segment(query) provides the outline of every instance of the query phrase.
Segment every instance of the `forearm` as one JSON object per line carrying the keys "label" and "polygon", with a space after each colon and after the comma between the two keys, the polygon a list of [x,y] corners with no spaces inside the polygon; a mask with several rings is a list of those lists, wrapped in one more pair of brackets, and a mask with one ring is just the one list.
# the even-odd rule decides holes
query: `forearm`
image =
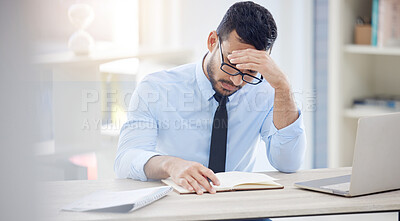
{"label": "forearm", "polygon": [[285,87],[277,89],[275,89],[274,107],[273,112],[273,122],[275,126],[278,130],[284,128],[288,126],[297,120],[299,116],[298,110],[293,98],[291,91],[289,86],[285,86]]}
{"label": "forearm", "polygon": [[170,164],[176,157],[168,156],[155,156],[151,158],[150,158],[144,167],[144,171],[148,179],[164,179],[169,177],[170,176],[168,170],[168,168]]}

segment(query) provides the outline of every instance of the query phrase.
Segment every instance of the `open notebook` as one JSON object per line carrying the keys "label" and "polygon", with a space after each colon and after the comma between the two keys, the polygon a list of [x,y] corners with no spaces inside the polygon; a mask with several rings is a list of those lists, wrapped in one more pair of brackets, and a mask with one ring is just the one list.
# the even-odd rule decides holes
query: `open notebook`
{"label": "open notebook", "polygon": [[[243,172],[234,171],[230,172],[215,173],[220,182],[219,186],[213,186],[217,192],[231,191],[242,190],[254,190],[275,189],[281,189],[285,187],[280,184],[275,182],[276,179],[267,175],[259,173]],[[195,193],[195,191],[190,191],[178,185],[170,178],[162,180],[162,182],[168,185],[173,187],[178,193],[182,194]],[[206,192],[206,191],[203,187],[203,191]]]}

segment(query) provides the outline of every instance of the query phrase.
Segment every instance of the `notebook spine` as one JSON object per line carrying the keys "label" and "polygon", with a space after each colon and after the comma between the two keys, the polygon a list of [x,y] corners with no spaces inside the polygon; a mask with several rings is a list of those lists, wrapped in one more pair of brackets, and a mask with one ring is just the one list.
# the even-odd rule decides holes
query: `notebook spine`
{"label": "notebook spine", "polygon": [[144,198],[140,201],[136,203],[131,211],[133,211],[150,204],[162,198],[168,194],[172,189],[172,187],[171,187],[167,189],[163,189],[159,190],[153,194],[149,196]]}

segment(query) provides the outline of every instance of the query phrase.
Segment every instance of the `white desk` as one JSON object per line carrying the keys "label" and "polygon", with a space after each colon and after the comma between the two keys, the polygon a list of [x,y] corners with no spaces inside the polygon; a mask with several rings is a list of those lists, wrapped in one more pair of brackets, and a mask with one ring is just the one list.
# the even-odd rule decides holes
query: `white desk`
{"label": "white desk", "polygon": [[400,191],[394,191],[352,198],[348,198],[299,189],[293,186],[293,182],[350,174],[351,168],[341,168],[339,169],[325,169],[302,171],[292,174],[285,174],[277,172],[266,173],[281,180],[277,181],[284,185],[285,189],[277,190],[249,191],[227,192],[214,194],[194,195],[180,195],[172,191],[168,196],[148,206],[131,213],[121,214],[91,212],[81,213],[60,211],[59,208],[92,192],[102,190],[120,191],[163,185],[159,182],[142,182],[130,180],[86,181],[65,181],[46,183],[43,187],[47,197],[42,205],[42,213],[51,220],[198,220],[231,219],[266,217],[272,218],[277,217],[284,217],[318,215],[346,214],[351,213],[390,212],[400,211]]}

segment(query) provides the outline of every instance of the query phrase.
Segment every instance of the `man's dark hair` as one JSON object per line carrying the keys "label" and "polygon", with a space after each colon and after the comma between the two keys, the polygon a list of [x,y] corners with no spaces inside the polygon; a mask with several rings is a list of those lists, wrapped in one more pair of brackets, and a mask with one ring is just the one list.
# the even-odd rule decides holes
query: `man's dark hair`
{"label": "man's dark hair", "polygon": [[277,29],[275,21],[273,17],[269,11],[265,8],[255,3],[250,1],[240,2],[236,3],[230,7],[224,16],[222,20],[217,29],[217,33],[222,41],[226,40],[231,32],[235,30],[243,42],[244,43],[252,45],[258,50],[265,50],[272,46],[277,37]]}

